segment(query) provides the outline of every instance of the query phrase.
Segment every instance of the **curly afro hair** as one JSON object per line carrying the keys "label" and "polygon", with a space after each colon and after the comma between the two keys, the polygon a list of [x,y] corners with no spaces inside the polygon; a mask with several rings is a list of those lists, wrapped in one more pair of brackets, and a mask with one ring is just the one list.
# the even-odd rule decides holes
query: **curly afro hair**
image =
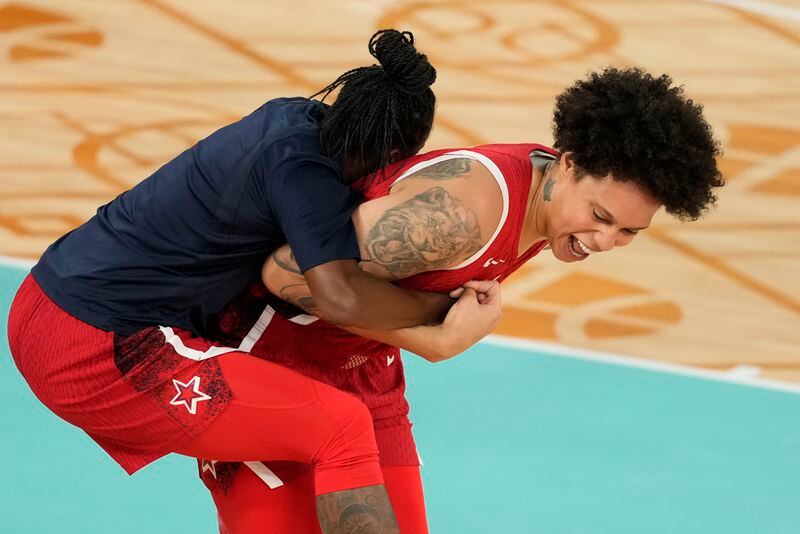
{"label": "curly afro hair", "polygon": [[556,148],[563,152],[570,152],[582,175],[606,176],[610,172],[616,180],[635,182],[646,190],[664,205],[667,212],[683,219],[697,220],[717,200],[712,188],[725,184],[715,162],[721,153],[720,145],[714,138],[712,130],[702,115],[702,107],[684,96],[683,87],[675,87],[667,74],[656,77],[638,68],[620,69],[608,68],[574,84],[557,97],[553,130]]}

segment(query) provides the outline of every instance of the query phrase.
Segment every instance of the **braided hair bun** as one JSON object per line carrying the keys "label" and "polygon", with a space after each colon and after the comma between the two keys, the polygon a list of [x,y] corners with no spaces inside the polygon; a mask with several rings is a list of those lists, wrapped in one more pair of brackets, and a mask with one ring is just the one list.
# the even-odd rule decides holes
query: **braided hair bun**
{"label": "braided hair bun", "polygon": [[381,64],[352,69],[342,74],[333,82],[311,97],[322,95],[322,101],[335,90],[340,89],[335,101],[326,111],[320,128],[320,139],[324,153],[342,162],[344,179],[348,183],[385,166],[398,157],[407,158],[417,153],[423,146],[431,131],[435,109],[435,95],[430,87],[436,79],[436,71],[424,55],[415,50],[413,34],[392,29],[384,29],[374,34],[369,41],[369,51]]}
{"label": "braided hair bun", "polygon": [[414,38],[412,32],[387,29],[376,32],[369,41],[369,51],[380,63],[388,79],[395,84],[402,90],[412,93],[421,93],[436,81],[436,70],[429,62],[426,55],[418,52],[414,46]]}

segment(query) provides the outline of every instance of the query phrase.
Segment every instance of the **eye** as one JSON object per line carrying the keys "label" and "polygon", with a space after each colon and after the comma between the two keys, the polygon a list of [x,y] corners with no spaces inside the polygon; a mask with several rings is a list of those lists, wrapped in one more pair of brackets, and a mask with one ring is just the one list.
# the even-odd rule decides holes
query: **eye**
{"label": "eye", "polygon": [[628,229],[624,229],[623,231],[628,234],[633,236],[638,235],[639,231],[638,230]]}
{"label": "eye", "polygon": [[607,223],[608,222],[607,219],[603,218],[597,211],[593,209],[593,215],[595,219],[601,222]]}

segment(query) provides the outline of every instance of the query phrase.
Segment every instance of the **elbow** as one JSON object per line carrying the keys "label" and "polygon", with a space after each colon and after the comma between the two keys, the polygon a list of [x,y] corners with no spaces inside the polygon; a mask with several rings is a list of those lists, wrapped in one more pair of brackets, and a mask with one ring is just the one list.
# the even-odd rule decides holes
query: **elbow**
{"label": "elbow", "polygon": [[439,363],[453,358],[463,352],[464,347],[456,344],[445,342],[440,338],[436,344],[426,348],[421,353],[417,354],[431,363]]}
{"label": "elbow", "polygon": [[460,354],[460,352],[440,352],[430,353],[422,357],[431,363],[440,363],[451,359]]}
{"label": "elbow", "polygon": [[436,352],[426,352],[418,354],[418,355],[430,363],[439,363],[448,359],[449,357],[440,353]]}
{"label": "elbow", "polygon": [[458,356],[470,348],[474,342],[463,335],[455,334],[444,327],[440,327],[439,335],[435,336],[435,343],[431,346],[425,359],[432,363],[438,363],[446,361]]}

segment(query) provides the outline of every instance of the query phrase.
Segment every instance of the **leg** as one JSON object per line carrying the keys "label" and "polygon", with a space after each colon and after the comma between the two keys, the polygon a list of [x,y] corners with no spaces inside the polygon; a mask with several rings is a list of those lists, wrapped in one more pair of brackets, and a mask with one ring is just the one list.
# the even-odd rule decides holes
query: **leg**
{"label": "leg", "polygon": [[[117,336],[81,322],[53,304],[29,276],[15,300],[8,331],[15,361],[37,397],[56,414],[84,430],[130,473],[171,451],[202,458],[239,461],[266,459],[289,459],[314,465],[315,490],[318,495],[383,484],[370,414],[362,402],[340,391],[275,364],[233,351],[213,358],[213,344],[169,328],[148,327],[131,336]],[[391,522],[393,515],[385,512],[389,499],[378,496],[375,505]]]}
{"label": "leg", "polygon": [[[217,508],[221,531],[227,534],[246,534],[257,532],[267,526],[274,532],[291,532],[295,534],[320,534],[320,527],[313,519],[315,501],[313,471],[310,465],[279,462],[266,463],[285,484],[272,490],[253,471],[243,464],[220,464],[213,474],[210,470],[201,471],[201,477],[211,493]],[[404,534],[428,534],[422,485],[418,466],[383,466],[383,473],[387,490],[390,496],[400,530]],[[370,513],[352,513],[361,510],[356,505],[344,518],[352,523],[359,519],[364,520],[359,526],[370,526]],[[341,522],[342,532],[348,523]]]}
{"label": "leg", "polygon": [[401,532],[411,534],[428,534],[428,527],[423,489],[419,466],[384,466],[382,469],[384,477],[384,483],[397,517]]}
{"label": "leg", "polygon": [[386,532],[399,533],[399,529],[386,488],[382,485],[376,485],[357,489],[336,492],[320,495],[316,498],[318,520],[324,533],[362,534],[377,534]]}
{"label": "leg", "polygon": [[[282,462],[269,462],[269,467],[284,484],[271,490],[255,472],[242,463],[217,463],[214,470],[207,469],[200,472],[201,478],[211,494],[217,509],[220,531],[229,534],[249,534],[266,530],[270,532],[300,534],[321,534],[316,516],[313,467],[309,464]],[[201,466],[208,461],[201,460]]]}
{"label": "leg", "polygon": [[313,466],[317,508],[323,533],[340,532],[330,518],[347,519],[346,511],[352,515],[354,503],[378,523],[385,533],[399,532],[383,482],[370,414],[362,402],[336,389],[269,362],[232,352],[219,357],[218,361],[233,396],[226,410],[194,441],[176,452],[199,458],[211,458],[222,461],[287,460],[308,463]]}

